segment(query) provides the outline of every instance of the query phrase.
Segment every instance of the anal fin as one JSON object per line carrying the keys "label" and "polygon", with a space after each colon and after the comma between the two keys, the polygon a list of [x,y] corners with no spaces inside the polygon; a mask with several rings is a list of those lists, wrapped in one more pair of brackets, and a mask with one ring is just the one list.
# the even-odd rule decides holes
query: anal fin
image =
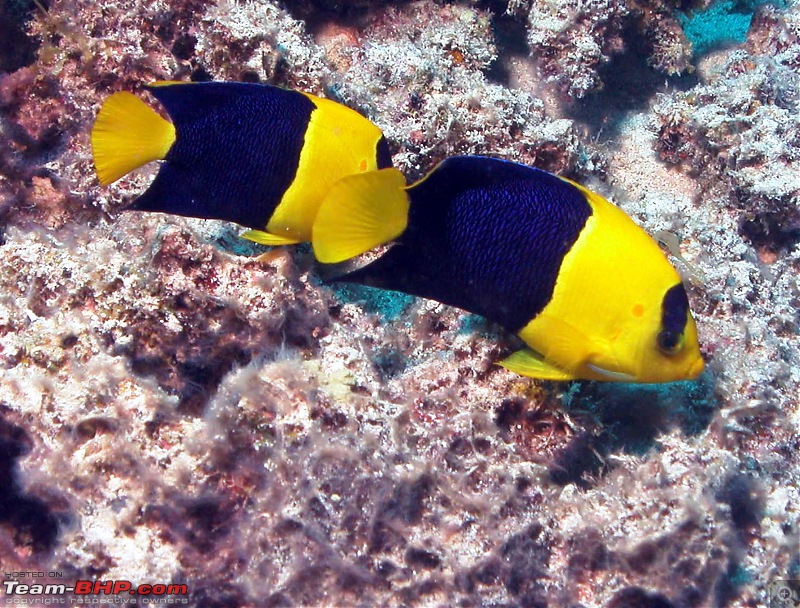
{"label": "anal fin", "polygon": [[573,380],[577,378],[570,373],[558,368],[547,362],[530,349],[523,349],[513,353],[513,354],[499,362],[497,364],[519,375],[540,379],[559,381]]}
{"label": "anal fin", "polygon": [[259,230],[248,230],[240,235],[243,238],[259,244],[270,246],[279,246],[296,244],[302,242],[301,239],[286,236],[282,236]]}

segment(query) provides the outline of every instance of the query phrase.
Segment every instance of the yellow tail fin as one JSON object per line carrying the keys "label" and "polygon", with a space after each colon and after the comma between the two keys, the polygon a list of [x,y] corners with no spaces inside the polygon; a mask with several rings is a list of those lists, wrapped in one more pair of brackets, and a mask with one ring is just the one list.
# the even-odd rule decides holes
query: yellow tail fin
{"label": "yellow tail fin", "polygon": [[359,255],[381,244],[388,242],[402,234],[408,223],[409,199],[405,189],[405,178],[398,169],[389,168],[347,176],[336,182],[324,199],[314,221],[312,232],[312,244],[316,258],[323,263],[337,263]]}
{"label": "yellow tail fin", "polygon": [[143,101],[131,93],[125,92],[118,92],[109,97],[101,108],[91,133],[91,140],[95,167],[101,184],[106,186],[146,163],[163,158],[175,141],[175,128],[171,123],[163,118]]}

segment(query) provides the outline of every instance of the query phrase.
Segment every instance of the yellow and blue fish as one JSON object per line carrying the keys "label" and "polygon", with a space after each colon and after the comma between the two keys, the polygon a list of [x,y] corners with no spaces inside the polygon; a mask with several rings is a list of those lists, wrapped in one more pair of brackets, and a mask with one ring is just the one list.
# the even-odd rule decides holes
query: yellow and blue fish
{"label": "yellow and blue fish", "polygon": [[394,240],[385,255],[337,279],[393,290],[439,301],[486,317],[518,335],[527,345],[499,364],[522,375],[551,380],[580,379],[652,383],[694,379],[704,367],[687,295],[679,276],[657,244],[629,216],[601,196],[569,180],[520,164],[483,157],[454,157],[446,160],[420,181],[407,188],[401,172],[391,168],[342,178],[331,190],[319,210],[311,234],[316,257],[325,264],[343,261],[378,245]]}
{"label": "yellow and blue fish", "polygon": [[129,208],[232,221],[252,229],[242,236],[263,244],[280,245],[309,241],[317,209],[333,184],[344,176],[392,166],[387,142],[379,128],[351,108],[305,93],[259,84],[228,82],[187,83],[161,82],[146,87],[168,112],[170,122],[133,94],[122,91],[111,96],[101,108],[91,134],[94,162],[101,185],[107,185],[150,161],[164,160],[153,183]]}

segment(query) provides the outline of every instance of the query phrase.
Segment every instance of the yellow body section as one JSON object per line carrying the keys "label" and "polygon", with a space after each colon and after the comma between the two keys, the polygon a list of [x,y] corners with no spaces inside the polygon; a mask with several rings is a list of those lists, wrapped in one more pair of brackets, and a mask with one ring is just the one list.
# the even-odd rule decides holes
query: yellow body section
{"label": "yellow body section", "polygon": [[304,93],[317,108],[312,112],[305,135],[295,179],[285,193],[266,226],[266,232],[272,235],[300,242],[311,240],[313,222],[323,200],[335,183],[345,176],[377,170],[377,146],[382,136],[380,129],[354,110],[335,102]]}
{"label": "yellow body section", "polygon": [[513,371],[526,375],[557,380],[579,379],[648,382],[664,382],[694,378],[703,370],[703,362],[699,349],[695,323],[689,314],[684,334],[684,347],[674,355],[666,356],[657,348],[657,336],[661,325],[662,303],[665,292],[682,280],[654,240],[621,210],[600,196],[574,183],[585,194],[593,212],[575,243],[563,260],[551,300],[539,314],[520,331],[519,335],[534,352],[524,351],[514,354],[502,364]]}

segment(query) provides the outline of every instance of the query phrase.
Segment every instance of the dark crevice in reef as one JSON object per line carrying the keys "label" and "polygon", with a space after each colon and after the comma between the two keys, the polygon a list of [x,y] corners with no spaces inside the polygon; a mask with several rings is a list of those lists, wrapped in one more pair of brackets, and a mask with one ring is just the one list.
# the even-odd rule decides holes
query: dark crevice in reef
{"label": "dark crevice in reef", "polygon": [[791,250],[800,240],[800,211],[790,201],[784,205],[775,205],[776,212],[766,212],[742,218],[739,231],[742,237],[749,241],[755,248],[774,252]]}
{"label": "dark crevice in reef", "polygon": [[[243,590],[231,583],[217,580],[202,581],[199,587],[194,587],[189,590],[191,594],[189,598],[191,604],[197,606],[203,606],[207,608],[237,608],[250,604]],[[274,594],[265,600],[264,606],[294,606],[291,602],[280,604],[273,603]]]}
{"label": "dark crevice in reef", "polygon": [[24,429],[5,420],[8,407],[0,402],[0,527],[10,528],[15,546],[38,553],[52,551],[58,539],[60,521],[44,501],[37,497],[25,494],[20,487],[17,475],[17,461],[31,449],[31,441]]}
{"label": "dark crevice in reef", "polygon": [[[161,388],[179,398],[178,411],[191,416],[201,416],[209,399],[213,397],[219,384],[227,373],[237,366],[247,365],[253,356],[253,350],[240,347],[231,340],[226,340],[212,333],[192,336],[176,336],[167,334],[156,338],[141,331],[141,327],[133,327],[133,334],[138,338],[129,345],[119,348],[116,352],[129,358],[132,371],[138,374],[155,378]],[[147,340],[159,340],[156,345],[145,346]]]}
{"label": "dark crevice in reef", "polygon": [[556,453],[549,467],[551,481],[560,485],[573,483],[582,488],[592,487],[592,480],[609,472],[610,466],[606,456],[616,453],[644,454],[655,447],[658,436],[676,427],[689,436],[697,435],[707,428],[718,405],[713,393],[713,384],[702,379],[697,382],[668,384],[663,386],[587,384],[565,400],[565,405],[587,430],[573,438],[560,452]]}
{"label": "dark crevice in reef", "polygon": [[[11,72],[31,64],[36,60],[36,55],[40,42],[27,34],[27,27],[37,7],[35,2],[31,0],[3,0],[0,4],[0,72]],[[46,9],[48,0],[39,0],[39,4]]]}
{"label": "dark crevice in reef", "polygon": [[616,137],[621,123],[629,113],[646,111],[654,95],[667,87],[671,90],[687,90],[698,83],[698,77],[694,74],[687,74],[679,76],[668,76],[648,64],[649,52],[646,41],[637,33],[632,22],[623,33],[623,37],[626,42],[626,50],[612,57],[610,61],[598,68],[599,80],[605,84],[602,89],[575,100],[566,108],[568,117],[586,125],[594,135],[601,135],[605,141]]}
{"label": "dark crevice in reef", "polygon": [[[282,312],[269,327],[253,327],[247,318],[234,309],[216,302],[210,297],[197,299],[191,294],[181,294],[173,298],[171,308],[180,320],[182,329],[166,327],[159,311],[137,311],[126,321],[129,339],[117,344],[115,336],[107,336],[108,344],[114,354],[126,357],[133,373],[154,378],[163,390],[179,398],[177,412],[191,416],[201,416],[225,376],[235,368],[247,365],[254,357],[268,355],[283,346],[314,350],[318,345],[308,328],[326,325],[324,317],[306,308],[297,301],[285,304]],[[182,272],[193,272],[187,266]]]}
{"label": "dark crevice in reef", "polygon": [[230,533],[235,509],[234,505],[223,498],[213,495],[194,498],[176,497],[174,502],[148,506],[144,514],[144,520],[149,525],[164,528],[172,538],[181,539],[184,550],[192,549],[203,555],[208,555],[220,541]]}
{"label": "dark crevice in reef", "polygon": [[674,608],[674,604],[661,594],[649,591],[640,587],[628,587],[621,590],[615,594],[607,605],[607,608]]}
{"label": "dark crevice in reef", "polygon": [[493,10],[491,22],[492,31],[497,53],[497,57],[484,72],[486,77],[489,81],[506,87],[510,86],[510,75],[507,63],[508,59],[516,56],[527,58],[530,52],[527,40],[527,24],[517,17],[508,14],[503,10],[491,6],[491,2],[484,2],[478,5]]}
{"label": "dark crevice in reef", "polygon": [[[376,8],[381,10],[385,9],[385,3],[379,0],[284,0],[283,6],[294,18],[305,22],[309,31],[314,34],[322,27],[332,21],[345,25],[350,25],[360,29],[367,25],[371,16],[372,9]],[[404,4],[408,0],[398,0],[390,4],[397,6]]]}
{"label": "dark crevice in reef", "polygon": [[549,578],[550,540],[541,524],[534,523],[526,528],[511,536],[491,555],[480,561],[472,567],[457,574],[455,584],[461,592],[471,594],[476,598],[480,597],[485,588],[496,588],[501,585],[517,600],[513,605],[535,608],[549,606],[546,582]]}
{"label": "dark crevice in reef", "polygon": [[552,482],[562,486],[572,483],[584,490],[592,486],[589,479],[597,477],[600,473],[604,473],[606,468],[603,457],[607,456],[610,433],[606,432],[595,436],[589,432],[584,432],[571,440],[569,444],[558,452],[549,467],[548,474]]}
{"label": "dark crevice in reef", "polygon": [[759,529],[761,520],[763,516],[764,502],[761,490],[758,481],[752,476],[741,473],[736,473],[727,478],[716,494],[716,499],[728,506],[730,520],[742,541],[746,542],[748,535]]}

